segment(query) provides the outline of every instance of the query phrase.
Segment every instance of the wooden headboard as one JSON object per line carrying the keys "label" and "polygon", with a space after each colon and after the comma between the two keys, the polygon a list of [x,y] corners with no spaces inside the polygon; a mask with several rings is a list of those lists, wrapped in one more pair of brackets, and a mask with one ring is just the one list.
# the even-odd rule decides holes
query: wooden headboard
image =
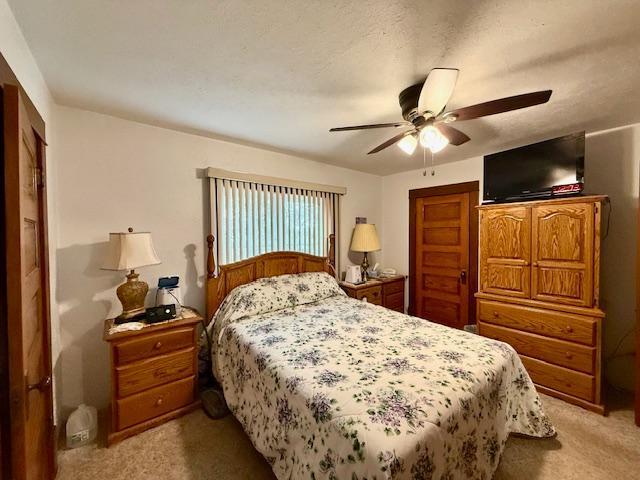
{"label": "wooden headboard", "polygon": [[208,251],[207,260],[206,313],[207,321],[210,321],[227,294],[234,288],[261,278],[287,274],[320,271],[324,271],[335,276],[335,234],[330,234],[329,239],[329,257],[322,257],[296,252],[273,252],[254,257],[238,262],[220,266],[219,271],[216,275],[215,257],[213,252],[214,236],[210,234],[207,238]]}

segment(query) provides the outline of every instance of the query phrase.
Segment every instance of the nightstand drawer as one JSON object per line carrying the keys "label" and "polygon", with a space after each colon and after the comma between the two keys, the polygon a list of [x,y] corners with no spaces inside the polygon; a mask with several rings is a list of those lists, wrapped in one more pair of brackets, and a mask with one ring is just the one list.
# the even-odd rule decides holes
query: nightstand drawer
{"label": "nightstand drawer", "polygon": [[389,294],[385,294],[384,302],[384,306],[387,308],[398,311],[403,312],[404,308],[404,291],[401,291]]}
{"label": "nightstand drawer", "polygon": [[189,348],[184,350],[154,358],[144,360],[122,367],[116,368],[117,397],[120,398],[126,397],[153,387],[194,375],[194,348]]}
{"label": "nightstand drawer", "polygon": [[120,365],[170,352],[194,345],[194,328],[182,328],[164,332],[160,332],[140,338],[136,339],[119,342],[114,345],[114,360],[116,365]]}
{"label": "nightstand drawer", "polygon": [[385,296],[394,293],[404,292],[404,287],[405,281],[403,277],[396,280],[385,283],[383,287]]}
{"label": "nightstand drawer", "polygon": [[367,288],[356,291],[356,298],[363,301],[366,297],[367,302],[378,305],[382,305],[382,290],[380,286],[376,286]]}
{"label": "nightstand drawer", "polygon": [[194,397],[195,377],[190,377],[185,379],[155,388],[133,396],[117,401],[117,429],[121,430],[186,406],[195,401]]}

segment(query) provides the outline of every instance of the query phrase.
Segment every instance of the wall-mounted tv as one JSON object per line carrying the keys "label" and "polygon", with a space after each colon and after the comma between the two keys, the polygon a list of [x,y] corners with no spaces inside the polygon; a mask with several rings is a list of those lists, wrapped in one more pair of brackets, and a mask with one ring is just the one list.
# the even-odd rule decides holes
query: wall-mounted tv
{"label": "wall-mounted tv", "polygon": [[558,195],[581,193],[584,182],[585,132],[578,133],[490,155],[484,156],[484,193],[483,198],[485,203],[514,201],[535,198],[546,198]]}

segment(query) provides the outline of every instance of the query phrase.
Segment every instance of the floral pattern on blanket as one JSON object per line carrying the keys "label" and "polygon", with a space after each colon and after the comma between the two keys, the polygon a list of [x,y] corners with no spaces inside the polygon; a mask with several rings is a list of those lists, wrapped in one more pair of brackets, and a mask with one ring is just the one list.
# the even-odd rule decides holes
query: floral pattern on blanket
{"label": "floral pattern on blanket", "polygon": [[[495,471],[509,433],[514,432],[539,437],[553,436],[555,432],[546,415],[533,385],[514,350],[506,344],[455,330],[336,294],[313,303],[305,303],[254,315],[231,316],[223,307],[216,316],[214,358],[229,407],[260,452],[266,457],[279,479],[490,479]],[[244,310],[260,312],[246,301]]]}

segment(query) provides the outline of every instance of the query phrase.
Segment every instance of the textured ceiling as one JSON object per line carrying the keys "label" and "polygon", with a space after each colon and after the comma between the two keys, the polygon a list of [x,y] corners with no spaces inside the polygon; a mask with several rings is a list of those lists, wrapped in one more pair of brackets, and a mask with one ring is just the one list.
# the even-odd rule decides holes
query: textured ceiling
{"label": "textured ceiling", "polygon": [[460,68],[459,82],[448,107],[453,108],[535,90],[554,89],[549,104],[456,125],[473,139],[462,147],[449,147],[436,156],[439,163],[484,154],[583,129],[593,131],[640,121],[640,2],[635,0],[470,1],[413,1],[263,0],[259,1],[153,0],[8,0],[52,92],[58,103],[296,154],[337,165],[380,174],[416,169],[423,163],[421,150],[409,158],[394,146],[377,155],[365,155],[368,150],[397,133],[394,129],[363,132],[328,133],[329,127],[400,120],[397,94],[405,87],[421,79],[433,66]]}

